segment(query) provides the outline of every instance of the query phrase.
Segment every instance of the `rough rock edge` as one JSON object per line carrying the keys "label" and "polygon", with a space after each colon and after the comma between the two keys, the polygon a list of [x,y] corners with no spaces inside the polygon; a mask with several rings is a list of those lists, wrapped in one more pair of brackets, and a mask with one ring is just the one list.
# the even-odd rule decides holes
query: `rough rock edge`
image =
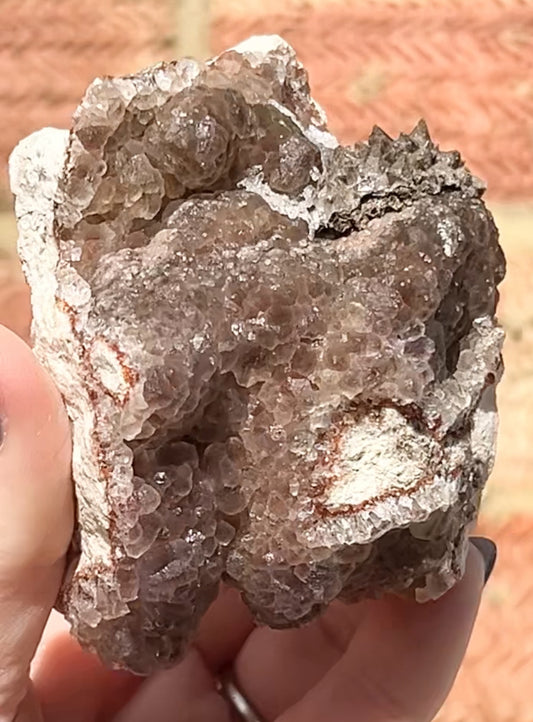
{"label": "rough rock edge", "polygon": [[[84,351],[77,341],[69,308],[65,303],[57,298],[57,282],[55,270],[59,262],[59,254],[54,232],[54,204],[59,178],[63,171],[70,132],[51,128],[45,128],[23,139],[12,153],[9,166],[12,189],[16,197],[15,208],[19,231],[18,245],[24,272],[32,290],[32,308],[33,312],[32,333],[35,354],[47,366],[53,365],[55,381],[61,393],[72,404],[69,412],[74,425],[92,427],[94,423],[94,409],[86,388],[76,386],[76,393],[72,393],[73,368],[79,378],[83,375]],[[74,445],[72,464],[74,477],[92,482],[85,485],[85,489],[94,495],[85,500],[98,512],[100,531],[107,529],[109,508],[104,485],[93,482],[100,472],[98,461],[86,446]],[[83,542],[88,545],[84,551],[98,559],[109,555],[109,541],[106,535],[96,534]],[[26,259],[38,256],[38,263],[29,263]],[[85,444],[92,443],[88,437]],[[90,458],[94,464],[87,463]],[[75,404],[77,398],[81,403]]]}

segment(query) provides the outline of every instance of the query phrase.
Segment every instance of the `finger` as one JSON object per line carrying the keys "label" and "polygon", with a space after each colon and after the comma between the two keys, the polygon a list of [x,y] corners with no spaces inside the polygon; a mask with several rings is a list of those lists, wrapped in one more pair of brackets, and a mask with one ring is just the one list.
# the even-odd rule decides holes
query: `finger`
{"label": "finger", "polygon": [[[159,722],[168,715],[174,720],[179,686],[187,686],[186,698],[180,697],[179,705],[184,715],[184,708],[191,716],[193,708],[198,714],[207,707],[225,709],[215,691],[211,671],[216,671],[232,660],[253,627],[251,615],[241,600],[239,592],[223,586],[217,600],[204,617],[195,644],[202,657],[196,655],[196,683],[192,688],[187,681],[191,668],[191,658],[185,664],[155,677],[153,681],[143,682],[141,678],[122,672],[105,669],[94,655],[85,654],[68,632],[68,626],[59,614],[52,613],[32,666],[32,677],[45,719],[55,722],[88,722],[110,720],[131,702],[120,718],[129,720],[132,715],[140,719],[149,707],[153,718],[154,700],[161,706]],[[167,699],[168,711],[163,703],[163,698]]]}
{"label": "finger", "polygon": [[216,600],[207,611],[202,620],[195,641],[195,645],[209,668],[212,672],[216,672],[233,661],[248,637],[255,627],[251,613],[242,600],[240,593],[234,588],[222,586]]}
{"label": "finger", "polygon": [[30,332],[31,316],[30,294],[29,289],[22,279],[12,277],[8,279],[2,279],[0,290],[0,323],[10,329],[25,341],[29,341]]}
{"label": "finger", "polygon": [[0,650],[0,722],[11,721],[28,688],[28,669],[51,607],[55,599],[63,571],[63,559],[71,537],[73,518],[73,504],[70,483],[70,446],[68,422],[59,394],[26,345],[11,332],[0,327],[0,417],[2,424],[2,442],[0,450]]}
{"label": "finger", "polygon": [[472,548],[469,557],[465,576],[456,587],[437,601],[421,605],[411,601],[389,598],[373,604],[371,612],[364,616],[344,655],[328,672],[318,684],[279,718],[279,722],[321,722],[325,719],[333,719],[337,722],[353,722],[354,715],[366,722],[389,722],[393,720],[408,720],[412,722],[428,722],[432,720],[448,694],[463,658],[477,612],[484,583],[485,566],[480,553]]}
{"label": "finger", "polygon": [[[239,684],[250,699],[267,720],[276,719],[282,712],[298,702],[312,689],[320,683],[325,676],[344,656],[361,626],[370,624],[381,608],[379,603],[369,601],[354,605],[332,603],[322,616],[301,629],[278,631],[262,628],[256,630],[248,638],[236,660],[234,668]],[[402,604],[401,600],[393,600],[382,604]],[[425,608],[414,604],[414,613]],[[471,584],[469,577],[465,584]]]}
{"label": "finger", "polygon": [[61,615],[53,611],[47,624],[40,644],[32,664],[32,678],[35,691],[39,701],[44,719],[53,722],[108,722],[125,706],[138,690],[144,680],[140,678],[123,671],[106,669],[95,655],[84,652],[69,632],[69,626]]}
{"label": "finger", "polygon": [[302,628],[278,631],[264,627],[258,628],[249,636],[235,662],[234,672],[247,697],[259,708],[267,720],[276,719],[281,713],[300,699],[314,686],[318,683],[331,667],[338,662],[345,652],[368,607],[367,602],[350,605],[333,602],[321,616]]}
{"label": "finger", "polygon": [[188,722],[232,722],[227,702],[217,692],[214,679],[202,659],[198,651],[192,649],[183,661],[173,669],[162,672],[147,680],[137,694],[112,722],[147,722],[152,719],[161,722],[174,722],[178,719]]}
{"label": "finger", "polygon": [[[53,613],[46,629],[32,666],[32,677],[45,719],[55,722],[88,722],[112,719],[133,697],[139,690],[142,680],[127,673],[105,669],[93,655],[83,653],[76,641],[68,634],[68,626],[57,613]],[[210,684],[197,687],[195,693],[188,695],[188,705],[205,705],[206,692],[213,693],[213,679],[206,671],[215,672],[233,660],[249,633],[254,627],[251,615],[235,589],[222,587],[219,596],[202,620],[195,644],[203,659],[202,678],[208,680]],[[176,678],[182,679],[189,666],[164,673],[152,684],[145,683],[138,699],[132,703],[128,715],[135,713],[138,717],[145,705],[153,705],[152,698],[160,696],[162,687],[172,687],[172,699],[176,693]]]}

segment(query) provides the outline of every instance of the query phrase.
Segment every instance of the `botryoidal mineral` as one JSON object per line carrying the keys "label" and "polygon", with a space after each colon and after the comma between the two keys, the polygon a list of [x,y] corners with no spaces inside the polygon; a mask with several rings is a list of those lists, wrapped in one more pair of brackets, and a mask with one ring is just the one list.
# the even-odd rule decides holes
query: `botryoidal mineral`
{"label": "botryoidal mineral", "polygon": [[63,394],[72,423],[78,525],[59,603],[80,642],[110,664],[144,674],[179,659],[222,581],[236,586],[260,623],[281,628],[303,624],[336,598],[351,601],[388,592],[412,595],[421,601],[439,597],[463,575],[468,534],[493,460],[496,421],[495,386],[500,377],[502,332],[493,317],[505,265],[493,220],[481,200],[483,186],[466,170],[457,152],[441,152],[432,142],[424,124],[394,140],[376,128],[366,142],[343,148],[327,131],[322,110],[310,99],[307,76],[290,47],[277,37],[253,38],[204,65],[188,60],[158,65],[129,77],[97,79],[88,89],[68,132],[47,128],[22,141],[11,157],[11,173],[20,233],[20,253],[33,296],[35,350]]}

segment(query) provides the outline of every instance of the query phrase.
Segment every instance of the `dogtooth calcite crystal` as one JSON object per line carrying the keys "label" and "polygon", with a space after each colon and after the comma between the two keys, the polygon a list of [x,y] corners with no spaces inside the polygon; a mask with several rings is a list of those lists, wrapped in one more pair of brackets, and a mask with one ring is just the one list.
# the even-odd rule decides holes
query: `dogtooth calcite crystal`
{"label": "dogtooth calcite crystal", "polygon": [[88,89],[68,131],[45,129],[22,141],[10,158],[20,236],[20,253],[33,298],[34,350],[61,390],[73,425],[73,470],[79,520],[59,604],[83,646],[97,652],[106,663],[144,674],[174,662],[181,656],[222,581],[236,586],[260,623],[280,628],[303,624],[336,598],[349,602],[386,593],[411,594],[421,601],[435,598],[451,587],[464,571],[467,538],[492,463],[496,423],[495,386],[500,377],[502,332],[493,316],[505,264],[492,218],[482,201],[483,185],[468,172],[456,152],[441,152],[430,139],[424,122],[395,140],[376,128],[367,141],[345,148],[328,133],[323,113],[310,96],[306,72],[289,46],[278,37],[254,38],[202,65],[189,59],[158,65],[128,77],[97,79]]}

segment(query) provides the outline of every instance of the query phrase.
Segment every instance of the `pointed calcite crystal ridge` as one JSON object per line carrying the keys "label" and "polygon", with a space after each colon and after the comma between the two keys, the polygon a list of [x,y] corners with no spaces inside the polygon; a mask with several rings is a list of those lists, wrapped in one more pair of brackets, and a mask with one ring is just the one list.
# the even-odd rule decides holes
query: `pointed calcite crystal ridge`
{"label": "pointed calcite crystal ridge", "polygon": [[481,199],[483,187],[465,168],[458,154],[439,151],[423,124],[394,140],[376,128],[366,143],[342,148],[326,130],[324,115],[310,97],[306,74],[290,47],[278,38],[255,38],[203,65],[187,60],[156,66],[131,77],[96,79],[77,109],[70,132],[46,129],[21,142],[11,159],[11,172],[20,232],[20,252],[33,296],[35,350],[61,389],[71,418],[78,525],[60,604],[81,643],[111,664],[144,674],[179,659],[222,581],[238,586],[258,621],[276,627],[299,625],[317,614],[334,598],[350,601],[387,592],[415,595],[421,601],[439,596],[463,574],[468,533],[492,462],[496,417],[493,391],[501,373],[502,332],[493,318],[504,264],[493,221]]}

